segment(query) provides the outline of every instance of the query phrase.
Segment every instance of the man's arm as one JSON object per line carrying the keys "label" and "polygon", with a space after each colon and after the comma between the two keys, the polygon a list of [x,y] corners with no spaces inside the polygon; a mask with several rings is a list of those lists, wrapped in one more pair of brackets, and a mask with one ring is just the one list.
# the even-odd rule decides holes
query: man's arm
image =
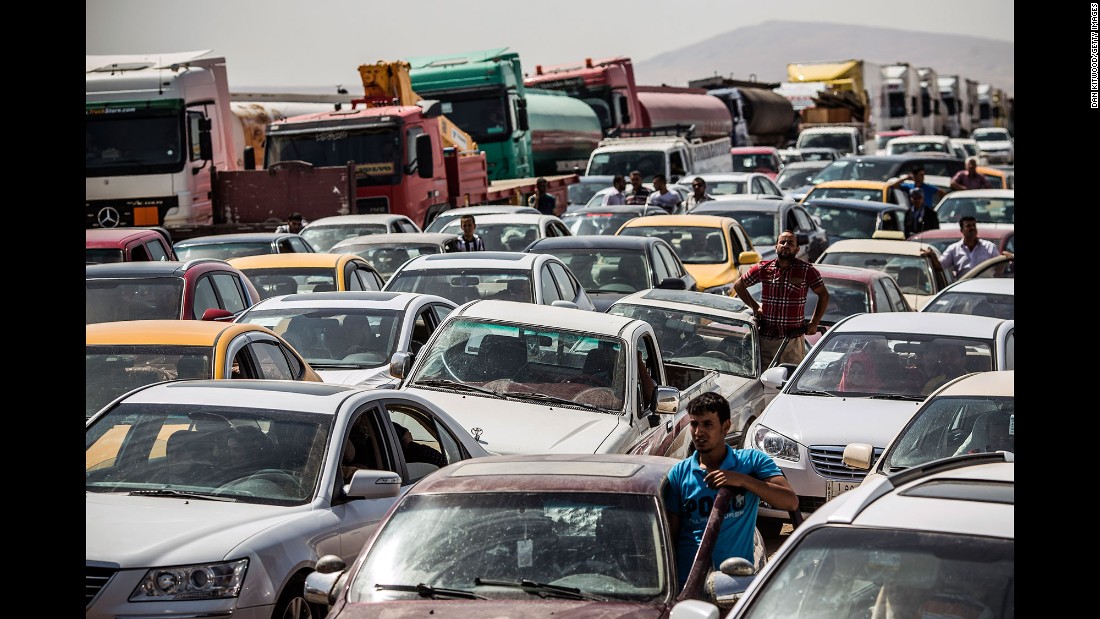
{"label": "man's arm", "polygon": [[806,329],[806,334],[812,334],[816,333],[819,325],[827,310],[829,299],[829,293],[823,282],[812,288],[812,289],[818,297],[813,315]]}
{"label": "man's arm", "polygon": [[962,184],[959,180],[962,173],[961,171],[952,177],[950,185],[951,189],[956,190],[965,190],[966,186]]}
{"label": "man's arm", "polygon": [[742,278],[738,276],[733,285],[734,290],[738,297],[744,303],[753,310],[755,315],[760,316],[760,306],[747,290]]}
{"label": "man's arm", "polygon": [[781,474],[761,480],[743,473],[721,469],[709,472],[704,479],[710,487],[717,488],[723,485],[742,488],[755,494],[772,506],[779,510],[790,511],[798,509],[798,498],[786,478]]}

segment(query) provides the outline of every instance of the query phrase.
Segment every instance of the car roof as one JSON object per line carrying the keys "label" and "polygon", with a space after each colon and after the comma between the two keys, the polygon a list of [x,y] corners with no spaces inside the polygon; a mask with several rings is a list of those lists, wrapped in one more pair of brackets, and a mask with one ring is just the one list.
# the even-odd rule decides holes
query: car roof
{"label": "car roof", "polygon": [[940,201],[951,199],[967,198],[971,197],[980,198],[1014,198],[1014,189],[972,189],[970,190],[961,190],[953,191],[946,196]]}
{"label": "car roof", "polygon": [[274,296],[259,302],[246,310],[246,314],[256,310],[315,308],[359,308],[368,307],[401,311],[419,299],[423,299],[457,308],[455,303],[445,298],[425,293],[373,291],[328,291]]}
{"label": "car roof", "polygon": [[538,305],[523,302],[481,299],[469,302],[450,314],[448,318],[461,316],[490,321],[525,324],[536,323],[545,327],[616,336],[636,320],[602,313],[595,321],[590,311],[558,306]]}
{"label": "car roof", "polygon": [[722,173],[711,173],[687,174],[680,180],[687,179],[692,179],[696,177],[702,177],[707,183],[723,181],[744,181],[749,180],[755,177],[763,176],[767,177],[767,175],[759,172],[727,172]]}
{"label": "car roof", "polygon": [[405,221],[410,219],[407,216],[390,213],[380,213],[376,214],[357,214],[339,215],[320,218],[312,221],[302,228],[318,226],[331,226],[370,223],[391,223],[395,221]]}
{"label": "car roof", "polygon": [[[101,243],[105,244],[116,243],[121,243],[132,239],[156,237],[164,238],[163,234],[155,230],[147,228],[141,228],[125,227],[119,228],[90,228],[86,229],[86,243]],[[169,240],[165,238],[166,243]]]}
{"label": "car roof", "polygon": [[276,335],[263,326],[251,324],[217,321],[187,320],[133,320],[129,321],[95,323],[86,325],[86,345],[160,345],[213,346],[221,337],[232,337],[239,333],[247,331],[258,331]]}
{"label": "car roof", "polygon": [[[483,223],[538,223],[546,219],[551,219],[558,220],[558,217],[541,213],[531,213],[524,212],[520,213],[497,213],[480,215],[475,218],[475,224],[480,225]],[[447,227],[451,226],[452,222],[448,222]]]}
{"label": "car roof", "polygon": [[645,226],[666,227],[683,226],[721,228],[730,223],[737,223],[735,219],[728,217],[713,215],[685,214],[674,215],[654,215],[633,219],[624,223],[622,227],[638,227]]}
{"label": "car roof", "polygon": [[814,263],[813,266],[823,278],[842,279],[846,280],[866,282],[868,283],[880,278],[887,278],[892,279],[889,274],[879,270],[852,266]]}
{"label": "car roof", "polygon": [[571,218],[599,215],[610,213],[641,214],[647,211],[653,211],[658,210],[662,213],[668,212],[661,207],[654,205],[593,205],[595,206],[581,208],[565,213],[561,217],[563,220]]}
{"label": "car roof", "polygon": [[842,239],[831,244],[824,253],[852,252],[857,253],[878,253],[904,255],[919,256],[924,248],[922,244],[904,240],[882,239]]}
{"label": "car roof", "polygon": [[953,397],[978,395],[989,396],[1014,397],[1014,370],[998,370],[971,373],[950,381],[936,390],[931,396],[940,397]]}
{"label": "car roof", "polygon": [[704,313],[747,320],[751,320],[751,315],[745,313],[745,305],[737,298],[728,296],[694,291],[658,289],[654,288],[634,292],[615,301],[611,306],[626,304],[640,305],[675,309],[679,311]]}
{"label": "car roof", "polygon": [[974,279],[962,280],[954,282],[945,288],[940,294],[944,294],[948,292],[958,292],[982,294],[997,295],[1005,295],[1014,296],[1014,278],[972,278]]}
{"label": "car roof", "polygon": [[200,258],[186,261],[131,261],[115,263],[91,264],[86,264],[86,278],[111,278],[173,276],[182,277],[187,270],[209,263],[226,270],[239,270],[223,260],[210,258]]}
{"label": "car roof", "polygon": [[743,146],[741,147],[732,147],[730,150],[731,154],[769,154],[778,153],[778,149],[774,147],[760,146]]}
{"label": "car roof", "polygon": [[[937,239],[952,238],[961,240],[961,231],[956,227],[926,230],[912,235],[907,240],[914,241],[918,241],[924,239]],[[987,223],[983,223],[979,231],[979,238],[994,242],[1014,234],[1014,228],[993,228]]]}
{"label": "car roof", "polygon": [[894,143],[939,143],[946,142],[951,139],[947,136],[941,135],[910,135],[906,136],[893,137],[890,141]]}
{"label": "car roof", "polygon": [[535,214],[531,211],[540,212],[535,208],[530,206],[520,205],[476,205],[456,208],[443,211],[439,215],[448,217],[457,215],[470,214],[476,215],[481,214],[504,213],[510,213],[514,212]]}
{"label": "car roof", "polygon": [[897,204],[868,200],[863,200],[844,198],[816,198],[810,197],[803,205],[839,206],[867,210],[881,211],[886,210],[900,210],[904,211],[907,207]]}
{"label": "car roof", "polygon": [[[749,212],[778,212],[785,206],[792,206],[799,203],[789,199],[744,198],[736,200],[713,200],[702,203],[693,208],[691,212],[692,216],[711,213],[728,213],[732,211]],[[737,217],[730,215],[722,215],[734,218]]]}
{"label": "car roof", "polygon": [[547,254],[542,254],[515,252],[487,251],[478,251],[474,252],[459,252],[416,256],[400,267],[398,271],[432,269],[477,268],[508,270],[530,270],[538,260],[554,259]]}
{"label": "car roof", "polygon": [[833,180],[819,183],[814,186],[816,188],[856,188],[879,189],[885,189],[889,184],[885,181],[863,180]]}
{"label": "car roof", "polygon": [[588,492],[597,491],[606,493],[660,495],[667,473],[679,460],[662,456],[611,454],[592,454],[556,455],[513,455],[484,457],[460,461],[430,474],[411,488],[408,494],[485,492],[490,493],[515,492]]}
{"label": "car roof", "polygon": [[990,317],[959,314],[919,312],[876,312],[868,313],[854,314],[840,321],[826,332],[824,338],[829,338],[831,334],[870,332],[894,332],[904,334],[918,334],[992,339],[1000,325],[1014,321]]}
{"label": "car roof", "polygon": [[441,245],[456,238],[456,234],[450,233],[428,232],[421,232],[417,233],[386,233],[362,235],[342,240],[329,249],[331,254],[333,250],[349,246],[364,245],[390,245],[395,246],[425,244],[436,244]]}
{"label": "car roof", "polygon": [[534,241],[525,251],[536,249],[542,251],[558,248],[601,248],[643,249],[663,241],[657,237],[623,236],[605,234],[597,234],[595,235],[578,235],[562,237],[548,237]]}
{"label": "car roof", "polygon": [[266,254],[233,258],[226,261],[242,270],[269,268],[278,268],[299,267],[303,268],[318,267],[333,268],[348,261],[357,262],[370,266],[368,262],[354,254],[342,253],[315,253],[297,252],[299,253]]}
{"label": "car roof", "polygon": [[[799,161],[790,162],[784,166],[784,170],[795,170],[805,168],[809,169],[816,168],[822,168],[832,162],[830,160],[820,159],[821,160]],[[812,149],[799,149],[806,152]],[[820,150],[836,150],[834,149],[817,149]]]}
{"label": "car roof", "polygon": [[[176,405],[194,403],[245,408],[291,410],[307,413],[335,415],[341,401],[360,390],[354,386],[320,382],[266,379],[260,380],[243,379],[225,380],[204,379],[155,383],[131,393],[126,398],[127,403],[150,404],[170,403]],[[376,390],[383,393],[390,390]]]}
{"label": "car roof", "polygon": [[249,233],[238,233],[211,235],[194,237],[178,241],[173,245],[176,247],[182,247],[194,245],[227,243],[238,242],[271,242],[275,240],[289,236],[301,236],[293,233],[259,232],[251,232]]}

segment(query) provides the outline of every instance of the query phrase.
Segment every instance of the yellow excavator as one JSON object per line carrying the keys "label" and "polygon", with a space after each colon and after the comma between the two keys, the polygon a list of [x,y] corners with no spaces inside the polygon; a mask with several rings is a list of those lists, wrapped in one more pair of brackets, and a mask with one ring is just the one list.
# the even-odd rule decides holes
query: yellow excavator
{"label": "yellow excavator", "polygon": [[[423,99],[412,89],[409,74],[410,66],[408,62],[402,61],[389,62],[381,60],[374,64],[363,64],[358,67],[364,88],[366,105],[374,107],[396,105],[413,106]],[[445,147],[454,147],[459,155],[478,153],[478,145],[469,134],[462,130],[445,116],[441,114],[438,118],[441,138]]]}

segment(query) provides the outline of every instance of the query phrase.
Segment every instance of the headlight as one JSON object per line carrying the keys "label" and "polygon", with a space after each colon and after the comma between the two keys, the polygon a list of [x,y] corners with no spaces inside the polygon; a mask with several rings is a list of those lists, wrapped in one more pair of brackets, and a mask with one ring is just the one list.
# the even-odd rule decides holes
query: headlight
{"label": "headlight", "polygon": [[757,426],[752,438],[754,445],[769,456],[795,462],[800,461],[800,453],[798,443],[791,439],[764,426]]}
{"label": "headlight", "polygon": [[223,563],[194,565],[152,569],[147,572],[128,600],[132,602],[154,601],[197,600],[229,598],[238,596],[248,565],[248,559]]}
{"label": "headlight", "polygon": [[733,296],[734,294],[733,283],[724,284],[724,285],[706,288],[703,292],[711,294],[717,294],[727,296]]}

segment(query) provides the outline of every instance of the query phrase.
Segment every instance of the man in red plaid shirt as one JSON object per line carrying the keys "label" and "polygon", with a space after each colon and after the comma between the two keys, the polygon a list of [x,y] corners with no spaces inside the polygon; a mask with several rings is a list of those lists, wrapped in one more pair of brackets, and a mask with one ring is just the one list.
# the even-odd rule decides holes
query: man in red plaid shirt
{"label": "man in red plaid shirt", "polygon": [[[815,333],[828,305],[829,295],[818,270],[811,264],[795,257],[798,251],[798,239],[793,231],[784,231],[778,237],[776,247],[777,258],[754,265],[734,283],[734,289],[738,297],[754,311],[760,331],[762,360],[766,368],[771,362],[786,336],[798,332],[798,337],[792,336],[779,362],[798,364],[805,355],[805,344],[804,333]],[[809,288],[818,295],[817,305],[809,323],[804,325],[804,310]],[[761,302],[757,302],[748,291],[748,287],[757,283],[762,283]]]}

